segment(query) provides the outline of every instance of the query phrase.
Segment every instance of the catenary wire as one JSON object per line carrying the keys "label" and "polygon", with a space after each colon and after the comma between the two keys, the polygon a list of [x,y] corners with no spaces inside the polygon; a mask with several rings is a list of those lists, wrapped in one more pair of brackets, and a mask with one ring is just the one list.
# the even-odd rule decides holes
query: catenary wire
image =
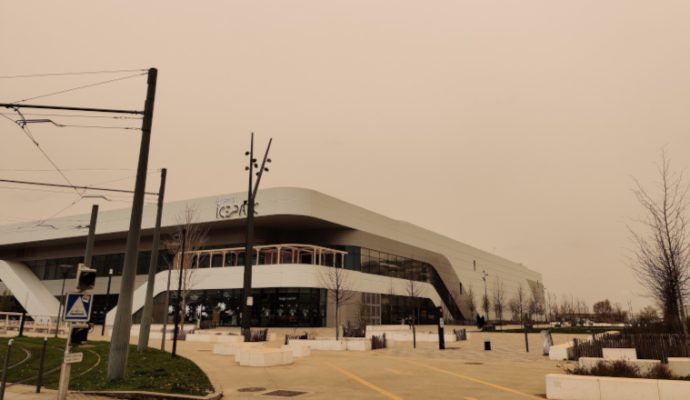
{"label": "catenary wire", "polygon": [[[103,115],[70,114],[65,114],[43,113],[24,113],[25,116],[42,116],[51,117],[74,118],[83,118],[106,119],[123,119],[140,120],[144,117],[133,116]],[[1,114],[7,116],[12,116],[15,114],[5,113],[0,113]]]}
{"label": "catenary wire", "polygon": [[28,101],[66,93],[74,91],[93,87],[103,85],[136,77],[145,75],[147,73],[137,73],[139,74],[128,75],[128,76],[102,81],[80,86],[40,95],[27,98],[13,102],[14,103],[20,103]]}
{"label": "catenary wire", "polygon": [[[61,176],[62,176],[65,181],[71,185],[74,186],[74,185],[64,173],[60,169],[57,165],[48,154],[44,151],[36,140],[31,133],[30,129],[25,125],[20,125],[18,124],[22,130],[29,139],[33,142],[36,147],[44,156]],[[19,109],[14,110],[24,119],[24,117]],[[75,187],[74,190],[80,197],[81,195],[78,190]]]}
{"label": "catenary wire", "polygon": [[87,75],[102,74],[113,73],[136,72],[140,72],[147,71],[147,69],[128,69],[124,70],[112,70],[90,71],[73,72],[51,73],[30,74],[18,75],[8,75],[0,76],[0,79],[27,78],[43,77],[64,76]]}

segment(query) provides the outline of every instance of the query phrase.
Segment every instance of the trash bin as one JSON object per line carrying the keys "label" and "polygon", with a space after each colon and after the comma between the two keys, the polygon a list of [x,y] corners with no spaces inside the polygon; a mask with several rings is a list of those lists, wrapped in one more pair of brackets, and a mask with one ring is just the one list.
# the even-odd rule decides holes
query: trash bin
{"label": "trash bin", "polygon": [[486,351],[490,351],[491,349],[491,344],[490,340],[485,340],[484,343],[484,350]]}

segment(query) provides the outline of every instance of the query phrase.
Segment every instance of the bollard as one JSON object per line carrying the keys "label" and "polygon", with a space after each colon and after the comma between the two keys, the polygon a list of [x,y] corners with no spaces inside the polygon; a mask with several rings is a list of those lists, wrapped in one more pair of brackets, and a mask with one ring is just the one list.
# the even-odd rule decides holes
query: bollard
{"label": "bollard", "polygon": [[7,373],[8,371],[11,349],[13,345],[14,339],[9,339],[6,353],[3,366],[2,376],[0,382],[0,400],[3,400],[6,387]]}
{"label": "bollard", "polygon": [[41,389],[44,369],[45,353],[46,353],[47,343],[48,338],[44,337],[43,345],[40,359],[38,376],[37,377],[36,389],[36,393],[40,393]]}
{"label": "bollard", "polygon": [[486,339],[484,342],[484,350],[486,351],[490,351],[491,349],[491,344],[490,340]]}

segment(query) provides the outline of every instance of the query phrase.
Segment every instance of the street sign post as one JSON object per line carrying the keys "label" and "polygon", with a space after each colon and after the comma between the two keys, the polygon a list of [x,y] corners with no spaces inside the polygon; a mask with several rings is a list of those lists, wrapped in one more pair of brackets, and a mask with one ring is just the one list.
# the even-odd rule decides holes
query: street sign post
{"label": "street sign post", "polygon": [[63,320],[69,322],[88,322],[90,319],[92,308],[92,295],[84,293],[71,293],[67,295],[64,317],[63,315]]}
{"label": "street sign post", "polygon": [[67,353],[64,358],[64,362],[68,364],[79,363],[83,361],[83,353]]}

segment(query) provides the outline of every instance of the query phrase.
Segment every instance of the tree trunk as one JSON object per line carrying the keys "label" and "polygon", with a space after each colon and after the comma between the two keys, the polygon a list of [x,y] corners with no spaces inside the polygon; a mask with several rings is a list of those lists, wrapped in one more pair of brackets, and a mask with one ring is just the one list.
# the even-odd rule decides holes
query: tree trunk
{"label": "tree trunk", "polygon": [[336,336],[336,340],[339,340],[339,301],[336,295],[335,308],[335,324]]}

